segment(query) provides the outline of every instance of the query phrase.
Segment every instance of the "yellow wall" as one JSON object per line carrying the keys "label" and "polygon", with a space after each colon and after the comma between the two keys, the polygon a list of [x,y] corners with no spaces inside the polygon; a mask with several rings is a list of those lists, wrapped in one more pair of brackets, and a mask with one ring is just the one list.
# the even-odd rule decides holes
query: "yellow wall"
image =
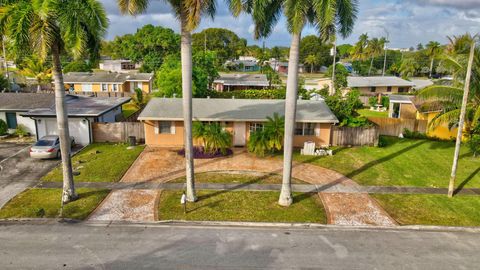
{"label": "yellow wall", "polygon": [[[118,92],[130,92],[130,82],[126,82],[122,84],[119,84]],[[151,91],[150,82],[143,82],[142,85],[142,90],[146,93],[150,93]],[[101,84],[92,84],[92,92],[101,92]],[[74,85],[74,90],[77,92],[83,92],[82,84],[81,83],[77,83],[75,84]],[[108,93],[109,92],[114,92],[113,88],[113,84],[107,84]],[[70,84],[65,84],[65,88],[67,91],[70,87]]]}
{"label": "yellow wall", "polygon": [[[431,137],[435,137],[448,140],[448,139],[452,139],[456,138],[458,130],[457,128],[450,130],[446,124],[443,124],[432,130],[428,129],[428,126],[427,129],[427,136]],[[427,120],[429,124],[438,113],[437,112],[427,113],[422,113],[418,112],[417,115],[417,119],[420,120]]]}
{"label": "yellow wall", "polygon": [[[183,122],[175,122],[175,134],[155,134],[155,125],[154,121],[145,121],[144,125],[145,129],[145,140],[146,144],[151,146],[170,147],[182,147],[184,144],[183,139],[184,133]],[[304,143],[308,141],[312,141],[316,143],[318,147],[323,146],[330,145],[331,131],[331,124],[320,124],[320,136],[294,136],[294,147],[303,147]],[[233,134],[233,122],[229,122],[226,127],[226,130]],[[250,135],[250,127],[248,122],[246,128],[246,134],[247,142]],[[201,142],[195,140],[194,145],[201,145]]]}
{"label": "yellow wall", "polygon": [[[386,94],[393,93],[398,93],[398,91],[399,87],[395,86],[393,86],[391,92],[387,92],[387,87],[376,87],[376,91],[372,93],[370,87],[359,87],[353,89],[357,89],[363,94],[367,94],[382,93]],[[411,87],[404,87],[404,93],[406,93],[410,91],[411,89]]]}

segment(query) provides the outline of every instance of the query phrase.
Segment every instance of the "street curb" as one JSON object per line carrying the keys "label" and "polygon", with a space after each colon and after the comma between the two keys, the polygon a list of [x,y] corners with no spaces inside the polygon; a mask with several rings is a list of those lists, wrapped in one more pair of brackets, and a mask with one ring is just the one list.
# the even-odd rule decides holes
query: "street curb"
{"label": "street curb", "polygon": [[29,225],[52,225],[56,224],[75,225],[82,225],[96,227],[141,227],[152,228],[159,227],[198,228],[202,227],[207,228],[238,228],[253,229],[257,228],[272,229],[294,229],[302,230],[313,229],[337,231],[381,231],[404,232],[413,231],[436,232],[453,232],[480,233],[480,227],[464,227],[442,226],[409,225],[407,226],[353,226],[333,225],[313,223],[273,223],[251,222],[233,222],[211,221],[189,221],[173,220],[146,222],[112,221],[83,221],[71,219],[41,218],[31,219],[21,218],[23,219],[0,219],[0,226]]}

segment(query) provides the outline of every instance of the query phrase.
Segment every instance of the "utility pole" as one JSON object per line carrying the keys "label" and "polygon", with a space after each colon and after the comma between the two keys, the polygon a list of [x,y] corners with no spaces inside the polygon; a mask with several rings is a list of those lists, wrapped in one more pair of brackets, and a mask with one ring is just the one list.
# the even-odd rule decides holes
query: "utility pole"
{"label": "utility pole", "polygon": [[330,91],[330,95],[334,95],[336,91],[335,86],[335,81],[336,63],[337,46],[336,41],[336,37],[334,34],[333,39],[333,58],[332,75],[332,81]]}
{"label": "utility pole", "polygon": [[388,48],[387,44],[389,43],[389,33],[387,29],[385,28],[384,27],[385,33],[386,31],[387,37],[386,42],[384,48],[385,54],[384,58],[384,62],[382,76],[385,76],[386,69],[387,55]]}
{"label": "utility pole", "polygon": [[475,50],[476,42],[474,37],[471,44],[470,54],[464,88],[463,98],[459,122],[455,149],[451,175],[449,184],[448,193],[448,197],[453,197],[453,192],[454,194],[456,176],[457,172],[458,162],[460,150],[463,134],[463,129],[465,120],[466,110],[469,94],[471,76]]}
{"label": "utility pole", "polygon": [[5,36],[2,36],[2,41],[3,53],[4,67],[5,71],[5,75],[7,79],[8,83],[10,81],[9,78],[8,65],[6,55],[5,40]]}

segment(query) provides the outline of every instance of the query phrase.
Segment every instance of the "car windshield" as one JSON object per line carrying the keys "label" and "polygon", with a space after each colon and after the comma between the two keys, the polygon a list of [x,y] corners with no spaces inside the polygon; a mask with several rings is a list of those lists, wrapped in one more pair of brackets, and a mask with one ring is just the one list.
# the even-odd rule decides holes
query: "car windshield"
{"label": "car windshield", "polygon": [[53,146],[55,142],[56,141],[50,140],[40,140],[34,145],[37,146]]}

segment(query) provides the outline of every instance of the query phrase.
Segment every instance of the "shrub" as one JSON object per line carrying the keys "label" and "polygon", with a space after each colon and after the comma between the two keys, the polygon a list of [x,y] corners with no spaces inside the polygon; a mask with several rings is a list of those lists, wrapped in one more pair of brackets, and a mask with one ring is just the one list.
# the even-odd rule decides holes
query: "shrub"
{"label": "shrub", "polygon": [[375,107],[377,104],[377,100],[379,99],[375,96],[373,96],[369,98],[368,102],[370,107]]}
{"label": "shrub", "polygon": [[[225,153],[223,153],[219,150],[215,152],[207,152],[204,147],[194,147],[193,149],[193,153],[194,159],[209,159],[221,157],[228,156],[233,154],[233,151],[230,149],[226,149]],[[181,149],[177,153],[182,156],[185,156],[185,149]]]}
{"label": "shrub", "polygon": [[268,153],[273,153],[281,150],[283,146],[284,132],[284,117],[280,117],[277,113],[272,117],[267,117],[268,120],[265,124],[263,129],[251,133],[250,136],[247,147],[249,152],[253,153],[258,156],[261,157],[265,156]]}
{"label": "shrub", "polygon": [[345,119],[341,122],[340,126],[357,127],[369,127],[373,125],[366,117],[362,116],[358,117],[349,117]]}
{"label": "shrub", "polygon": [[480,134],[476,134],[474,135],[473,135],[468,139],[467,144],[470,150],[473,152],[475,158],[480,152]]}
{"label": "shrub", "polygon": [[378,147],[386,147],[388,145],[388,141],[384,136],[380,136],[379,138]]}
{"label": "shrub", "polygon": [[7,134],[8,130],[8,127],[5,121],[1,119],[0,120],[0,136]]}
{"label": "shrub", "polygon": [[403,134],[404,138],[415,139],[428,139],[427,135],[425,133],[421,133],[416,131],[411,131],[405,128],[403,132]]}
{"label": "shrub", "polygon": [[215,153],[220,152],[226,156],[228,148],[232,145],[232,134],[224,129],[222,127],[219,123],[210,123],[194,122],[193,127],[193,136],[194,138],[202,140],[205,153]]}
{"label": "shrub", "polygon": [[16,129],[15,134],[20,137],[27,136],[29,134],[26,127],[24,125],[20,124],[19,124]]}

